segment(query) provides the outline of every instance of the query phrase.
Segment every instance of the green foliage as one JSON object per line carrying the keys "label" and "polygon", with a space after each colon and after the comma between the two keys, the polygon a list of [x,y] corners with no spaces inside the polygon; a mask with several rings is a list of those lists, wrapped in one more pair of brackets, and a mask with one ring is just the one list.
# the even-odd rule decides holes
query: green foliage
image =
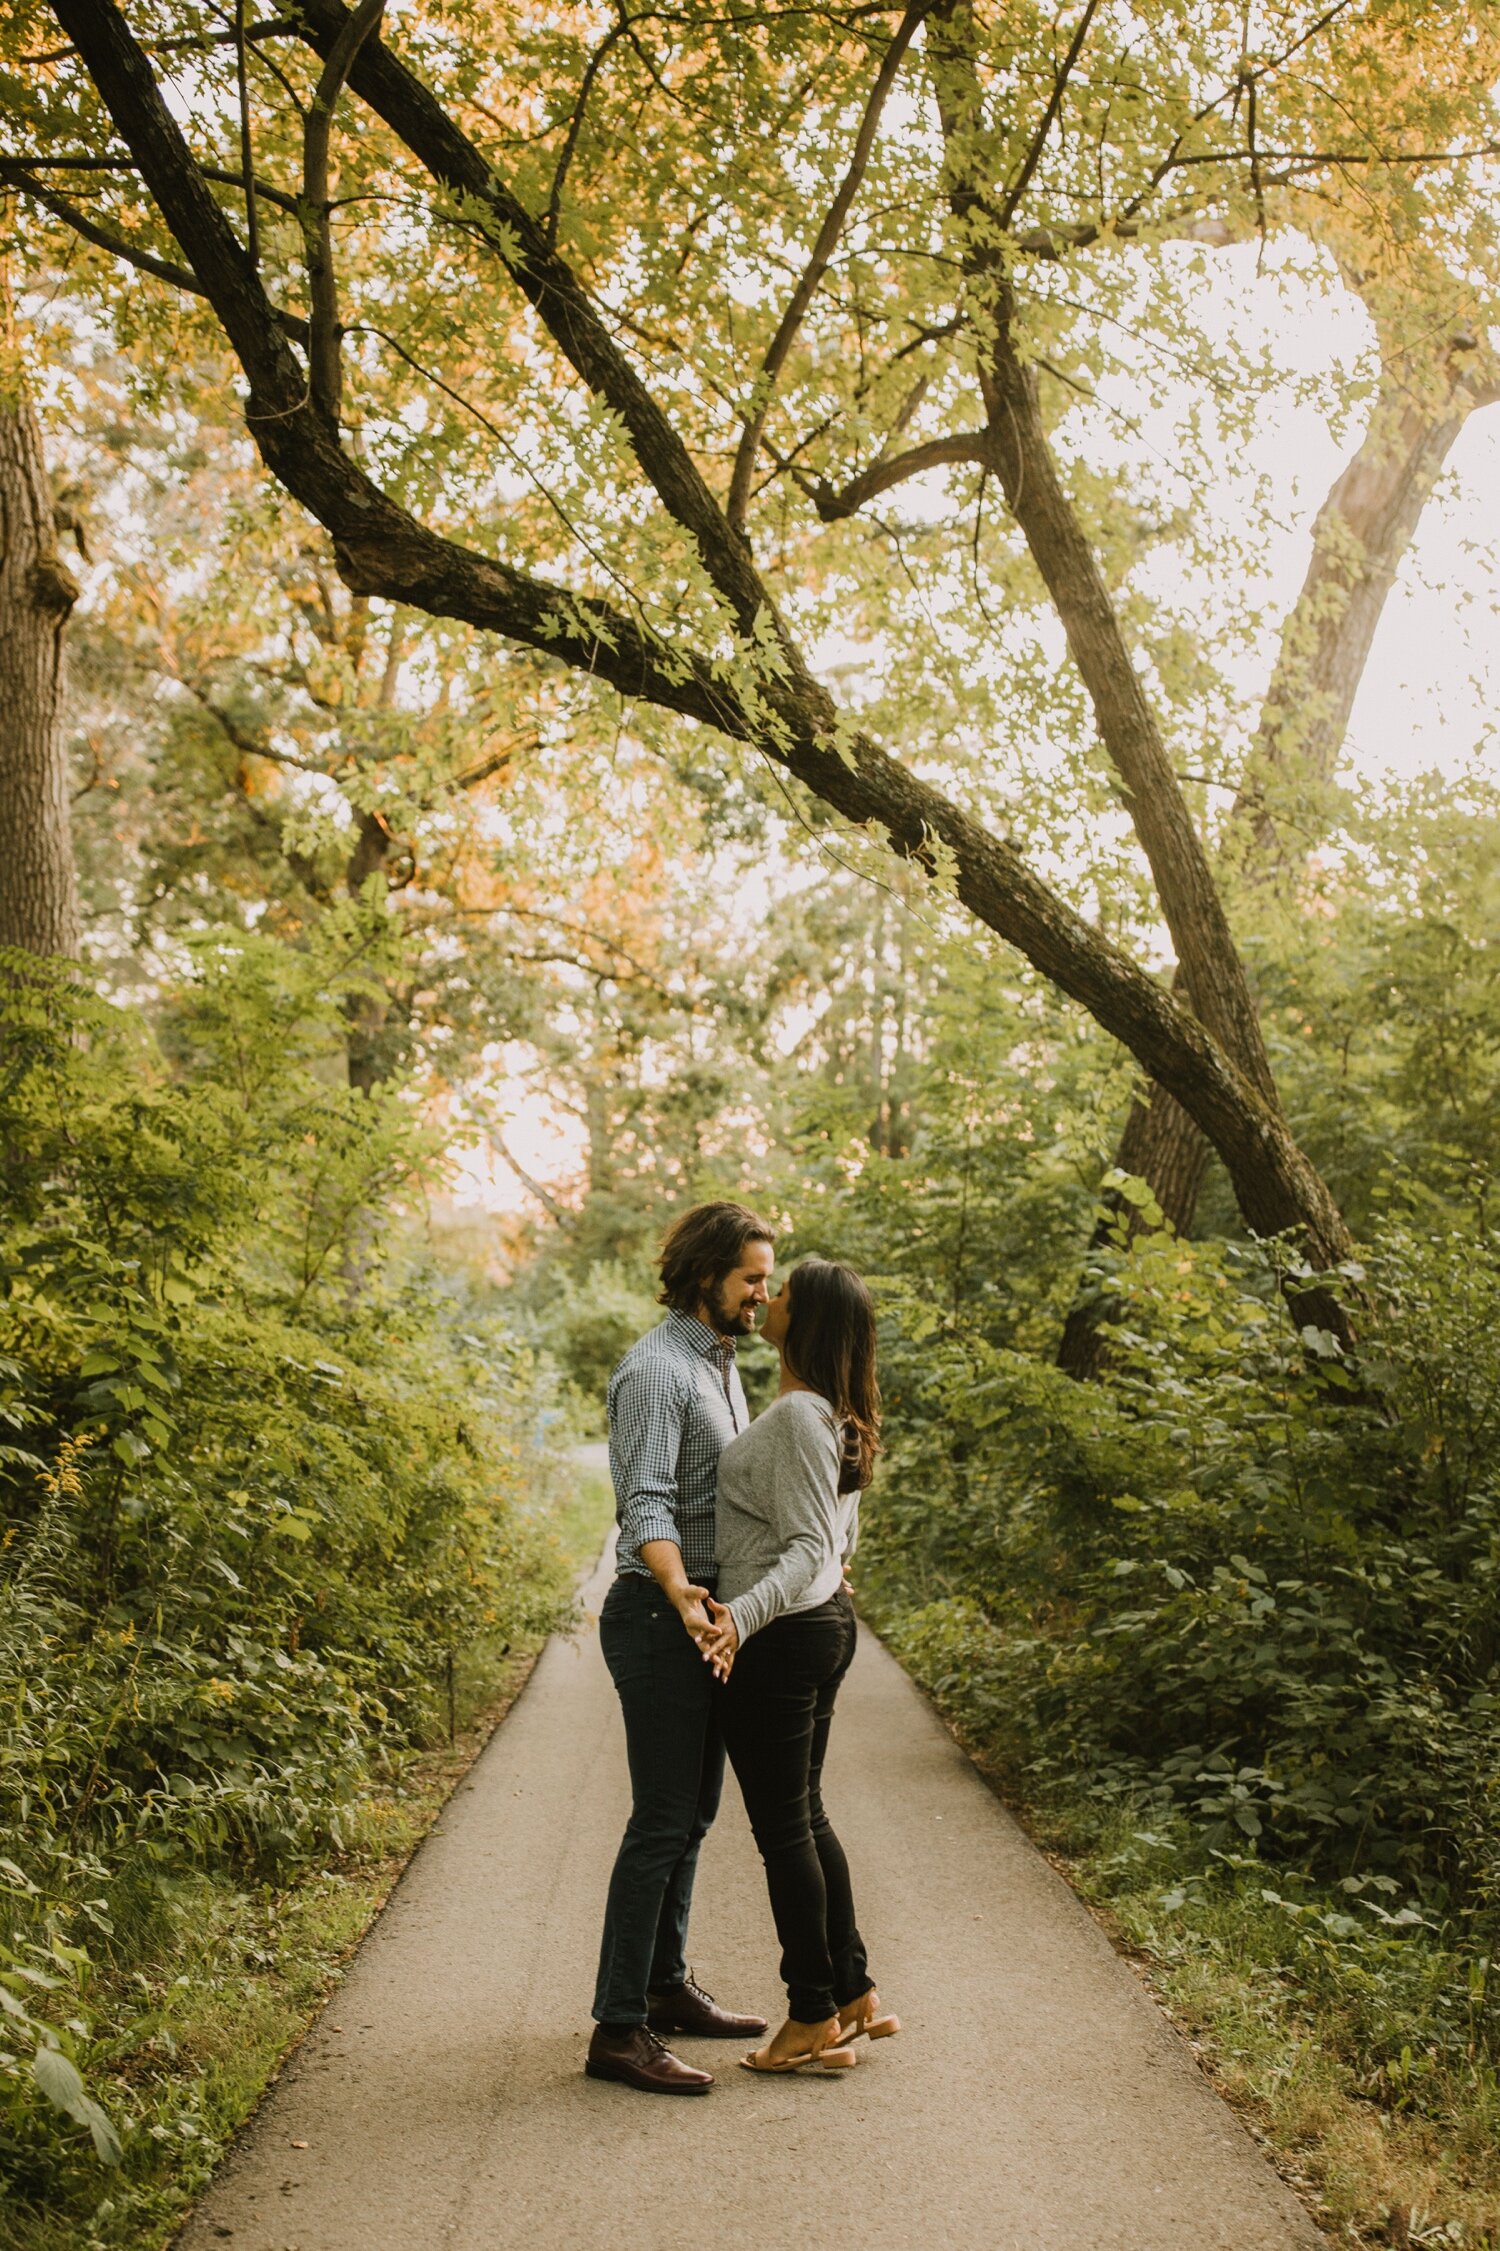
{"label": "green foliage", "polygon": [[[107,2118],[91,2083],[136,2043],[118,1973],[157,1950],[205,1878],[261,1885],[343,1854],[358,1840],[369,1782],[443,1731],[451,1658],[500,1651],[558,1617],[568,1566],[527,1502],[546,1485],[535,1447],[546,1388],[533,1355],[479,1305],[455,1300],[387,1254],[436,1159],[413,1103],[399,1085],[360,1095],[343,1082],[343,1005],[367,973],[367,947],[334,922],[317,951],[298,956],[269,938],[206,939],[159,1032],[12,957],[0,1031],[0,1164],[6,1176],[0,1454],[0,1697],[8,1722],[0,1789],[4,1953],[0,1955],[0,2171],[11,2199],[84,2212],[100,2194],[93,2155],[131,2167],[133,2096],[116,2073]],[[97,2022],[90,1991],[108,1972],[112,1999]]]}
{"label": "green foliage", "polygon": [[634,1341],[662,1318],[661,1310],[642,1285],[640,1273],[617,1259],[593,1263],[581,1277],[555,1267],[531,1293],[532,1321],[538,1340],[572,1383],[591,1427],[599,1425],[609,1378],[617,1361]]}
{"label": "green foliage", "polygon": [[1057,1793],[1034,1817],[1050,1850],[1069,1856],[1071,1876],[1129,1947],[1238,2108],[1248,2109],[1299,2185],[1315,2197],[1319,2220],[1335,2242],[1439,2243],[1489,2251],[1500,2237],[1500,2077],[1493,2064],[1493,1963],[1462,1928],[1445,1929],[1395,1899],[1392,1878],[1352,1878],[1320,1883],[1284,1866],[1269,1869],[1251,1847],[1213,1851],[1184,1819]]}
{"label": "green foliage", "polygon": [[1005,1770],[1030,1792],[1082,1771],[1106,1795],[1150,1795],[1189,1814],[1215,1848],[1255,1839],[1263,1852],[1333,1876],[1388,1873],[1426,1898],[1487,1914],[1497,1901],[1500,1843],[1492,1779],[1500,1749],[1500,1489],[1495,1442],[1500,1411],[1500,1265],[1491,1249],[1392,1226],[1370,1259],[1366,1285],[1375,1296],[1365,1368],[1379,1405],[1352,1398],[1343,1369],[1316,1363],[1285,1327],[1265,1263],[1233,1250],[1144,1236],[1115,1266],[1121,1306],[1107,1382],[1086,1387],[971,1332],[937,1331],[923,1343],[925,1416],[909,1424],[872,1515],[871,1556],[907,1590],[899,1636],[929,1678],[959,1682]]}

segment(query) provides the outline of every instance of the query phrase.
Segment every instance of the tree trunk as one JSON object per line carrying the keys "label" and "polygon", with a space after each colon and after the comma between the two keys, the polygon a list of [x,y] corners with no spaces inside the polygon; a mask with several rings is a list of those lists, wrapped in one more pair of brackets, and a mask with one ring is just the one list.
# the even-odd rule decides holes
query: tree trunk
{"label": "tree trunk", "polygon": [[1035,371],[1021,362],[1011,336],[1013,310],[1008,283],[1000,283],[995,308],[996,334],[984,383],[994,463],[1002,489],[1062,621],[1072,656],[1091,700],[1103,746],[1121,778],[1130,819],[1145,853],[1196,1016],[1266,1100],[1277,1099],[1253,996],[1231,932],[1225,906],[1092,549],[1061,482],[1039,409]]}
{"label": "tree trunk", "polygon": [[[1495,392],[1463,377],[1459,353],[1448,352],[1434,371],[1435,404],[1415,394],[1410,353],[1391,360],[1360,448],[1328,493],[1314,524],[1309,569],[1287,621],[1243,777],[1226,824],[1222,857],[1255,888],[1288,885],[1305,865],[1309,850],[1326,826],[1326,799],[1386,599],[1458,434],[1474,408],[1494,401]],[[1143,1180],[1177,1233],[1190,1234],[1210,1151],[1197,1128],[1164,1090],[1136,1089],[1112,1169]],[[1085,1285],[1067,1318],[1057,1360],[1062,1369],[1083,1379],[1097,1374],[1104,1361],[1098,1325],[1108,1317],[1109,1296]],[[1138,1227],[1136,1208],[1109,1194],[1089,1248],[1101,1250],[1119,1220]],[[1184,988],[1180,967],[1172,989]]]}
{"label": "tree trunk", "polygon": [[[1114,1170],[1145,1181],[1151,1188],[1157,1210],[1179,1235],[1190,1232],[1210,1153],[1209,1144],[1185,1110],[1166,1091],[1147,1082],[1137,1086],[1114,1162]],[[1107,1356],[1102,1326],[1114,1317],[1118,1299],[1086,1277],[1065,1320],[1057,1364],[1076,1379],[1091,1380],[1101,1372]],[[1115,1192],[1106,1192],[1088,1249],[1094,1258],[1118,1237],[1122,1224],[1130,1236],[1158,1223]]]}
{"label": "tree trunk", "polygon": [[[368,1093],[389,1074],[391,1066],[385,1035],[390,1014],[390,999],[383,989],[369,988],[350,994],[343,1007],[348,1027],[346,1039],[348,1084],[358,1092]],[[384,868],[392,842],[388,825],[379,815],[366,809],[358,817],[355,840],[345,872],[346,889],[351,898],[358,898],[366,882]]]}
{"label": "tree trunk", "polygon": [[77,957],[80,939],[77,887],[72,848],[69,787],[62,726],[63,630],[79,589],[57,554],[52,499],[36,420],[26,394],[18,352],[8,322],[0,341],[0,944],[42,957]]}
{"label": "tree trunk", "polygon": [[1436,407],[1413,395],[1414,373],[1409,352],[1387,369],[1363,442],[1326,497],[1313,526],[1311,559],[1300,594],[1288,617],[1243,780],[1226,825],[1226,855],[1242,858],[1252,884],[1285,877],[1304,868],[1309,849],[1327,825],[1323,798],[1333,777],[1381,615],[1398,570],[1457,437],[1471,412],[1495,396],[1456,379],[1458,362],[1450,355],[1436,378],[1446,398]]}

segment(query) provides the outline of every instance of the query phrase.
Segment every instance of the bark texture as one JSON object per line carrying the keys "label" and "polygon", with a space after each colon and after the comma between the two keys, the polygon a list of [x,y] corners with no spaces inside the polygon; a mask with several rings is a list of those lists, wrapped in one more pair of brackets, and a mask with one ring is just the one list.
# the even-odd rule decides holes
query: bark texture
{"label": "bark texture", "polygon": [[26,396],[15,355],[6,340],[0,365],[0,944],[40,956],[76,957],[79,949],[79,915],[62,722],[63,631],[79,589],[57,553],[52,499],[36,420]]}
{"label": "bark texture", "polygon": [[1020,361],[1011,335],[1012,305],[1007,285],[996,302],[997,329],[985,384],[992,436],[992,456],[1003,490],[1065,628],[1071,653],[1089,694],[1106,752],[1120,776],[1133,825],[1148,860],[1194,1012],[1267,1100],[1277,1099],[1254,1000],[1231,932],[1224,902],[1089,542],[1062,486],[1038,405],[1035,372]]}
{"label": "bark texture", "polygon": [[[1308,570],[1285,627],[1242,782],[1226,824],[1223,857],[1253,890],[1293,885],[1326,822],[1324,806],[1387,597],[1452,448],[1470,413],[1495,399],[1495,391],[1468,371],[1466,343],[1435,370],[1431,397],[1415,396],[1409,353],[1388,370],[1359,449],[1330,490],[1315,519]],[[1113,1168],[1144,1180],[1178,1233],[1191,1233],[1210,1151],[1193,1122],[1168,1093],[1142,1088],[1134,1095]],[[1087,1379],[1103,1366],[1100,1322],[1108,1317],[1109,1296],[1086,1286],[1068,1314],[1059,1350],[1059,1366]],[[1119,1218],[1138,1225],[1131,1206],[1109,1195],[1089,1248],[1100,1251]]]}

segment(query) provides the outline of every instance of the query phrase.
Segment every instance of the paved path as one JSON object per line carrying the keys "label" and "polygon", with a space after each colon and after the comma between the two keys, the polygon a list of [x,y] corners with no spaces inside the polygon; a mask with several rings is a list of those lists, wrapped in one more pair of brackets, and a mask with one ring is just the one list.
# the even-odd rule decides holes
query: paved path
{"label": "paved path", "polygon": [[[867,1634],[839,1705],[827,1792],[855,1870],[861,1918],[883,1994],[905,2016],[907,2032],[840,2077],[767,2082],[734,2069],[736,2047],[683,2042],[685,2052],[722,2072],[708,2098],[671,2101],[584,2079],[581,2070],[604,1884],[626,1809],[622,1731],[594,1632],[548,1646],[527,1689],[449,1806],[335,1996],[180,2240],[188,2251],[580,2251],[801,2251],[812,2242],[893,2251],[1309,2251],[1324,2240],[1196,2069],[1189,2053],[1066,1886],[1027,1843],[886,1652]],[[732,1785],[702,1862],[692,1946],[699,1976],[726,2001],[779,2011],[775,1945],[758,1862]]]}

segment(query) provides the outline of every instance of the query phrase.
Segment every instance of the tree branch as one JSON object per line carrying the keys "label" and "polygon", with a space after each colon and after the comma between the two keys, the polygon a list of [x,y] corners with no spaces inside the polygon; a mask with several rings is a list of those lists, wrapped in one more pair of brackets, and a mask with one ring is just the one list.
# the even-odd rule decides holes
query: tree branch
{"label": "tree branch", "polygon": [[544,224],[545,238],[549,248],[555,248],[560,220],[563,193],[581,132],[588,103],[598,73],[612,48],[627,31],[628,21],[622,8],[621,19],[606,33],[587,64],[552,183]]}
{"label": "tree branch", "polygon": [[532,1177],[513,1156],[499,1129],[487,1126],[485,1130],[491,1146],[522,1186],[538,1200],[553,1219],[563,1221],[569,1216],[566,1209],[545,1186]]}
{"label": "tree branch", "polygon": [[240,153],[245,195],[247,248],[252,265],[258,267],[260,262],[258,221],[253,169],[253,155],[249,101],[246,33],[245,24],[245,0],[235,0],[234,42],[236,53],[236,79],[239,110]]}
{"label": "tree branch", "polygon": [[337,430],[340,421],[341,356],[329,193],[329,147],[333,115],[338,98],[363,44],[376,31],[386,0],[361,0],[332,42],[304,121],[303,190],[299,215],[303,229],[309,289],[309,380],[313,407]]}
{"label": "tree branch", "polygon": [[99,226],[69,199],[58,195],[15,159],[0,158],[0,177],[49,211],[85,240],[179,290],[202,297],[208,295],[190,270],[139,248]]}
{"label": "tree branch", "polygon": [[[214,33],[199,33],[168,40],[144,43],[144,51],[150,54],[166,54],[231,44],[236,40],[236,31],[230,29]],[[291,35],[297,30],[295,17],[266,19],[245,27],[244,38],[252,43],[268,37]],[[75,46],[69,45],[61,48],[17,57],[18,64],[24,66],[44,66],[75,59],[79,51]]]}
{"label": "tree branch", "polygon": [[[427,88],[377,35],[365,42],[350,71],[350,86],[401,140],[440,186],[483,219],[486,244],[507,269],[564,356],[589,388],[616,412],[631,439],[638,463],[669,513],[692,537],[711,582],[727,603],[740,635],[751,638],[761,617],[780,624],[742,536],[733,530],[674,426],[616,343],[570,266],[547,241],[544,231]],[[305,0],[304,32],[318,52],[326,54],[350,17],[341,0]],[[782,635],[790,662],[795,660],[789,639]]]}
{"label": "tree branch", "polygon": [[756,456],[778,376],[835,249],[868,165],[885,101],[915,32],[934,4],[934,0],[911,0],[885,54],[865,107],[847,171],[821,227],[812,252],[768,348],[756,382],[754,398],[735,457],[727,505],[728,522],[738,530],[743,530]]}
{"label": "tree branch", "polygon": [[[180,291],[207,299],[209,293],[190,269],[158,257],[97,224],[71,200],[56,194],[13,159],[0,158],[0,178],[30,197],[78,235],[100,249]],[[272,319],[287,337],[305,348],[308,336],[307,323],[298,316],[270,306]]]}
{"label": "tree branch", "polygon": [[870,500],[910,478],[940,466],[957,463],[989,464],[993,451],[992,435],[988,430],[957,434],[924,442],[901,453],[876,461],[837,491],[824,480],[818,479],[810,487],[819,518],[828,523],[852,516]]}
{"label": "tree branch", "polygon": [[537,736],[532,732],[523,732],[506,739],[500,747],[491,750],[452,777],[451,787],[456,791],[466,791],[476,787],[511,764],[520,750],[537,748]]}
{"label": "tree branch", "polygon": [[1086,4],[1065,58],[1056,74],[1051,94],[1016,180],[1005,195],[999,216],[1000,229],[1007,232],[1033,175],[1061,106],[1067,88],[1098,6],[1098,0],[1086,0]]}
{"label": "tree branch", "polygon": [[[44,155],[29,151],[12,155],[0,155],[0,177],[6,176],[6,168],[21,168],[30,173],[60,170],[91,173],[139,173],[139,166],[129,156],[72,154]],[[272,202],[294,216],[298,209],[298,198],[259,179],[249,183],[260,200]],[[248,176],[242,171],[233,171],[205,164],[198,167],[205,180],[246,190]]]}

